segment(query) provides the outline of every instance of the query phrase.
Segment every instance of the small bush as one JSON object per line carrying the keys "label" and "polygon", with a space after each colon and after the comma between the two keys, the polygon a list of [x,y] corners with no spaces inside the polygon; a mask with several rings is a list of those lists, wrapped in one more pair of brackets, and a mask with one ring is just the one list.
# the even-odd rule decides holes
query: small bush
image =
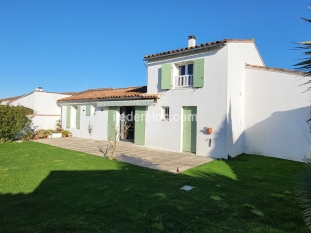
{"label": "small bush", "polygon": [[25,141],[29,141],[33,136],[33,132],[30,130],[25,132],[24,132],[22,136],[21,135],[21,140],[25,142]]}
{"label": "small bush", "polygon": [[62,133],[64,135],[66,135],[70,133],[68,130],[63,130]]}

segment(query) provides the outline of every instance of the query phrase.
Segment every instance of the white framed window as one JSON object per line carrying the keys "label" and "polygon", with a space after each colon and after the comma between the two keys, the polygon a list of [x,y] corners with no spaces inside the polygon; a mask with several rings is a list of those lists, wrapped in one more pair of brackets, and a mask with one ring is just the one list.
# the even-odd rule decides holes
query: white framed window
{"label": "white framed window", "polygon": [[165,106],[166,107],[162,107],[162,121],[169,121],[169,107]]}
{"label": "white framed window", "polygon": [[175,63],[177,70],[177,74],[175,77],[174,82],[174,86],[175,88],[179,88],[192,87],[193,85],[193,75],[194,65],[192,61],[191,62],[176,64]]}

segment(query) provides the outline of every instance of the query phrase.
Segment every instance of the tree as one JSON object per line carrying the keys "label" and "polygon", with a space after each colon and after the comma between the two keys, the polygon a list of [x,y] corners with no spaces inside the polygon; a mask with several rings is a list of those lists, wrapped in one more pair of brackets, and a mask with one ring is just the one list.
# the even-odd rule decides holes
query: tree
{"label": "tree", "polygon": [[[296,68],[297,69],[305,73],[304,76],[311,76],[311,41],[306,41],[302,42],[298,42],[298,43],[300,46],[296,48],[304,51],[303,54],[306,57],[302,59],[302,61],[294,65]],[[308,80],[308,81],[302,84],[302,85],[306,85],[311,84],[311,80]],[[311,23],[311,21],[310,19],[302,18],[304,20],[310,23]],[[310,91],[311,87],[309,87],[306,89]],[[309,6],[309,9],[311,9],[311,6]]]}
{"label": "tree", "polygon": [[[303,209],[303,214],[305,222],[308,228],[311,229],[311,151],[309,157],[304,158],[304,162],[307,168],[301,173],[296,192],[298,196],[301,205]],[[303,53],[305,57],[302,61],[294,65],[299,70],[303,72],[305,77],[311,76],[311,41],[306,41],[298,43],[301,45],[297,48],[304,51]],[[310,79],[301,85],[306,85],[311,84],[311,80]],[[310,23],[311,23],[311,19],[301,18]],[[311,117],[307,121],[309,124],[311,121]],[[311,87],[308,87],[307,90],[308,92],[311,88]],[[311,9],[311,6],[308,7]]]}
{"label": "tree", "polygon": [[12,141],[17,137],[15,136],[26,128],[30,127],[31,120],[26,116],[33,113],[34,112],[30,109],[26,108],[22,106],[10,106],[9,104],[3,105],[0,104],[0,142],[7,142]]}

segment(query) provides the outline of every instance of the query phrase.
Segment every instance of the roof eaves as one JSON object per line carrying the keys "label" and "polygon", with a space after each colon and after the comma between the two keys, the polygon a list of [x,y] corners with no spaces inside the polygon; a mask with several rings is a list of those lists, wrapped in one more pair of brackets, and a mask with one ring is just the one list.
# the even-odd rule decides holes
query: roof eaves
{"label": "roof eaves", "polygon": [[211,42],[194,46],[188,48],[188,47],[175,50],[168,51],[160,53],[149,55],[144,56],[144,60],[149,60],[158,58],[163,57],[175,55],[181,54],[187,52],[193,51],[197,51],[203,49],[215,47],[219,46],[223,46],[225,43],[225,41],[217,41],[215,42]]}
{"label": "roof eaves", "polygon": [[210,42],[198,45],[192,47],[188,47],[175,50],[172,50],[160,53],[149,55],[144,56],[144,60],[149,60],[162,57],[170,56],[186,52],[191,51],[197,51],[197,50],[209,48],[217,46],[222,46],[227,43],[254,43],[254,39],[225,39],[217,41],[211,42]]}
{"label": "roof eaves", "polygon": [[19,97],[9,102],[10,103],[11,103],[25,97],[30,95],[34,93],[34,91],[30,92],[30,93],[19,96],[17,96]]}
{"label": "roof eaves", "polygon": [[269,71],[273,71],[286,73],[293,74],[305,75],[308,73],[304,72],[298,71],[286,69],[280,68],[268,67],[264,66],[260,66],[256,65],[246,64],[245,67],[248,68],[252,68],[261,69]]}

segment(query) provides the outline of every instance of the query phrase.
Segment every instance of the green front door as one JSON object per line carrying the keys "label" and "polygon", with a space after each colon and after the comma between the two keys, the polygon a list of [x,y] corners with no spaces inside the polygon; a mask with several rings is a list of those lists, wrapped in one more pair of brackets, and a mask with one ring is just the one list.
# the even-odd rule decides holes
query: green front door
{"label": "green front door", "polygon": [[107,140],[114,141],[116,136],[116,107],[108,107],[108,125],[107,136]]}
{"label": "green front door", "polygon": [[146,111],[146,107],[144,106],[135,106],[135,117],[134,136],[134,143],[138,145],[145,145],[145,129]]}
{"label": "green front door", "polygon": [[183,151],[195,153],[196,151],[196,132],[197,124],[196,120],[197,114],[197,108],[195,107],[183,107],[183,133]]}

